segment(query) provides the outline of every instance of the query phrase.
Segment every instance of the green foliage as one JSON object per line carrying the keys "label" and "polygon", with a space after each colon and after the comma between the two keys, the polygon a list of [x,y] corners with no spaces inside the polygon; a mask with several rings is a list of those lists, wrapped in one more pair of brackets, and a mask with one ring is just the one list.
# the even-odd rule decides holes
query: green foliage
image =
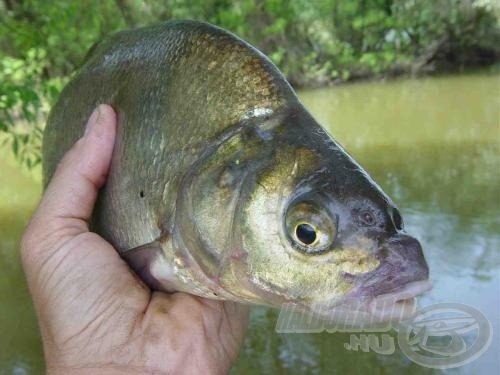
{"label": "green foliage", "polygon": [[7,135],[1,138],[2,143],[9,143],[13,152],[23,165],[31,168],[40,163],[42,130],[51,106],[57,98],[62,88],[82,59],[87,49],[104,35],[127,26],[121,17],[110,17],[115,10],[113,3],[96,1],[59,1],[43,2],[34,0],[14,1],[9,0],[0,5],[0,131]]}
{"label": "green foliage", "polygon": [[61,89],[81,62],[90,47],[106,35],[125,28],[137,27],[171,19],[196,19],[210,22],[230,30],[257,46],[275,62],[295,86],[314,86],[368,77],[407,73],[442,71],[476,65],[495,63],[500,55],[498,18],[493,0],[317,0],[168,0],[164,1],[140,0],[56,0],[49,1],[28,0],[0,0],[0,133],[5,133],[4,141],[9,142],[14,153],[28,168],[39,163],[42,129],[49,110]]}

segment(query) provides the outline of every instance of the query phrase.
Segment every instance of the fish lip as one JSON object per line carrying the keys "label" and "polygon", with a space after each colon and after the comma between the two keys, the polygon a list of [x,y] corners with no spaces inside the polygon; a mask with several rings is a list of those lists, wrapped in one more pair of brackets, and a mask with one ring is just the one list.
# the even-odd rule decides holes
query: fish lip
{"label": "fish lip", "polygon": [[368,306],[369,314],[376,320],[380,322],[398,322],[410,319],[416,312],[417,299],[416,297],[431,290],[433,285],[431,279],[425,279],[411,282],[388,293],[386,293],[373,297]]}
{"label": "fish lip", "polygon": [[381,300],[388,299],[393,299],[397,302],[411,298],[414,298],[426,292],[431,290],[433,286],[432,280],[428,279],[413,281],[405,285],[404,286],[374,297]]}
{"label": "fish lip", "polygon": [[397,321],[397,322],[409,319],[413,316],[416,310],[417,301],[416,297],[432,289],[432,281],[428,279],[411,282],[388,293],[386,293],[373,297],[368,303],[367,309],[372,318],[380,322]]}
{"label": "fish lip", "polygon": [[346,299],[351,298],[369,301],[376,299],[382,302],[387,302],[391,300],[395,302],[402,301],[408,299],[414,298],[432,289],[433,285],[432,281],[428,277],[427,279],[412,281],[400,287],[394,288],[393,289],[377,295],[364,295],[359,291],[362,291],[362,288],[357,288],[346,296]]}
{"label": "fish lip", "polygon": [[342,322],[353,328],[360,327],[368,327],[373,324],[384,323],[390,322],[395,323],[410,319],[414,314],[416,310],[416,297],[432,289],[432,283],[430,279],[425,279],[411,282],[390,292],[375,296],[361,296],[351,293],[341,300],[332,304],[333,300],[321,302],[308,307],[308,311],[322,319],[335,323]]}

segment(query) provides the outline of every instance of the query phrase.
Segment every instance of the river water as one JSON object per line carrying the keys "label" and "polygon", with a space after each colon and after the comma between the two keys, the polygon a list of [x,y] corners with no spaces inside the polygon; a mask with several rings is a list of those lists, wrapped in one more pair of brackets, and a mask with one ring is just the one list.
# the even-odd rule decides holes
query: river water
{"label": "river water", "polygon": [[[419,298],[419,308],[441,302],[458,302],[473,306],[484,314],[493,327],[493,339],[489,349],[474,361],[456,369],[436,370],[423,367],[409,360],[396,345],[394,354],[388,355],[346,349],[344,345],[350,342],[350,333],[299,333],[276,334],[275,327],[279,311],[254,307],[246,341],[233,372],[238,373],[296,374],[301,373],[365,373],[382,374],[389,373],[422,374],[446,372],[456,374],[498,373],[500,345],[500,173],[500,76],[489,74],[471,74],[456,76],[348,85],[298,93],[305,106],[364,167],[393,199],[402,211],[407,231],[421,240],[435,286],[431,292]],[[0,374],[35,374],[43,372],[43,363],[37,326],[19,261],[18,248],[19,238],[40,194],[39,180],[19,169],[6,150],[2,148],[0,155]]]}

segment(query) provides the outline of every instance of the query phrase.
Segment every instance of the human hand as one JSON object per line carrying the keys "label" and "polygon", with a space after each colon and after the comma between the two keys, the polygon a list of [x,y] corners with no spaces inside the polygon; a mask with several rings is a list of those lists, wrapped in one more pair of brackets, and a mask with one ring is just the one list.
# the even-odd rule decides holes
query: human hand
{"label": "human hand", "polygon": [[23,237],[22,244],[22,260],[37,315],[42,338],[48,373],[218,373],[227,372],[236,358],[242,343],[248,320],[248,308],[235,303],[214,301],[182,293],[166,294],[152,291],[139,280],[111,245],[98,235],[89,231],[88,224],[99,189],[105,181],[111,158],[116,129],[116,117],[111,107],[102,104],[90,117],[85,135],[68,151],[58,167]]}

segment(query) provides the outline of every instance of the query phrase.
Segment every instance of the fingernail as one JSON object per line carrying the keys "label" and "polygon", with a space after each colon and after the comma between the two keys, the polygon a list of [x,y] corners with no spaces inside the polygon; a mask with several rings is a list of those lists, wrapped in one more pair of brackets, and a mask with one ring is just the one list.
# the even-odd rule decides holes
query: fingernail
{"label": "fingernail", "polygon": [[88,135],[99,121],[101,116],[101,105],[99,105],[92,113],[88,121],[85,129],[84,136]]}

